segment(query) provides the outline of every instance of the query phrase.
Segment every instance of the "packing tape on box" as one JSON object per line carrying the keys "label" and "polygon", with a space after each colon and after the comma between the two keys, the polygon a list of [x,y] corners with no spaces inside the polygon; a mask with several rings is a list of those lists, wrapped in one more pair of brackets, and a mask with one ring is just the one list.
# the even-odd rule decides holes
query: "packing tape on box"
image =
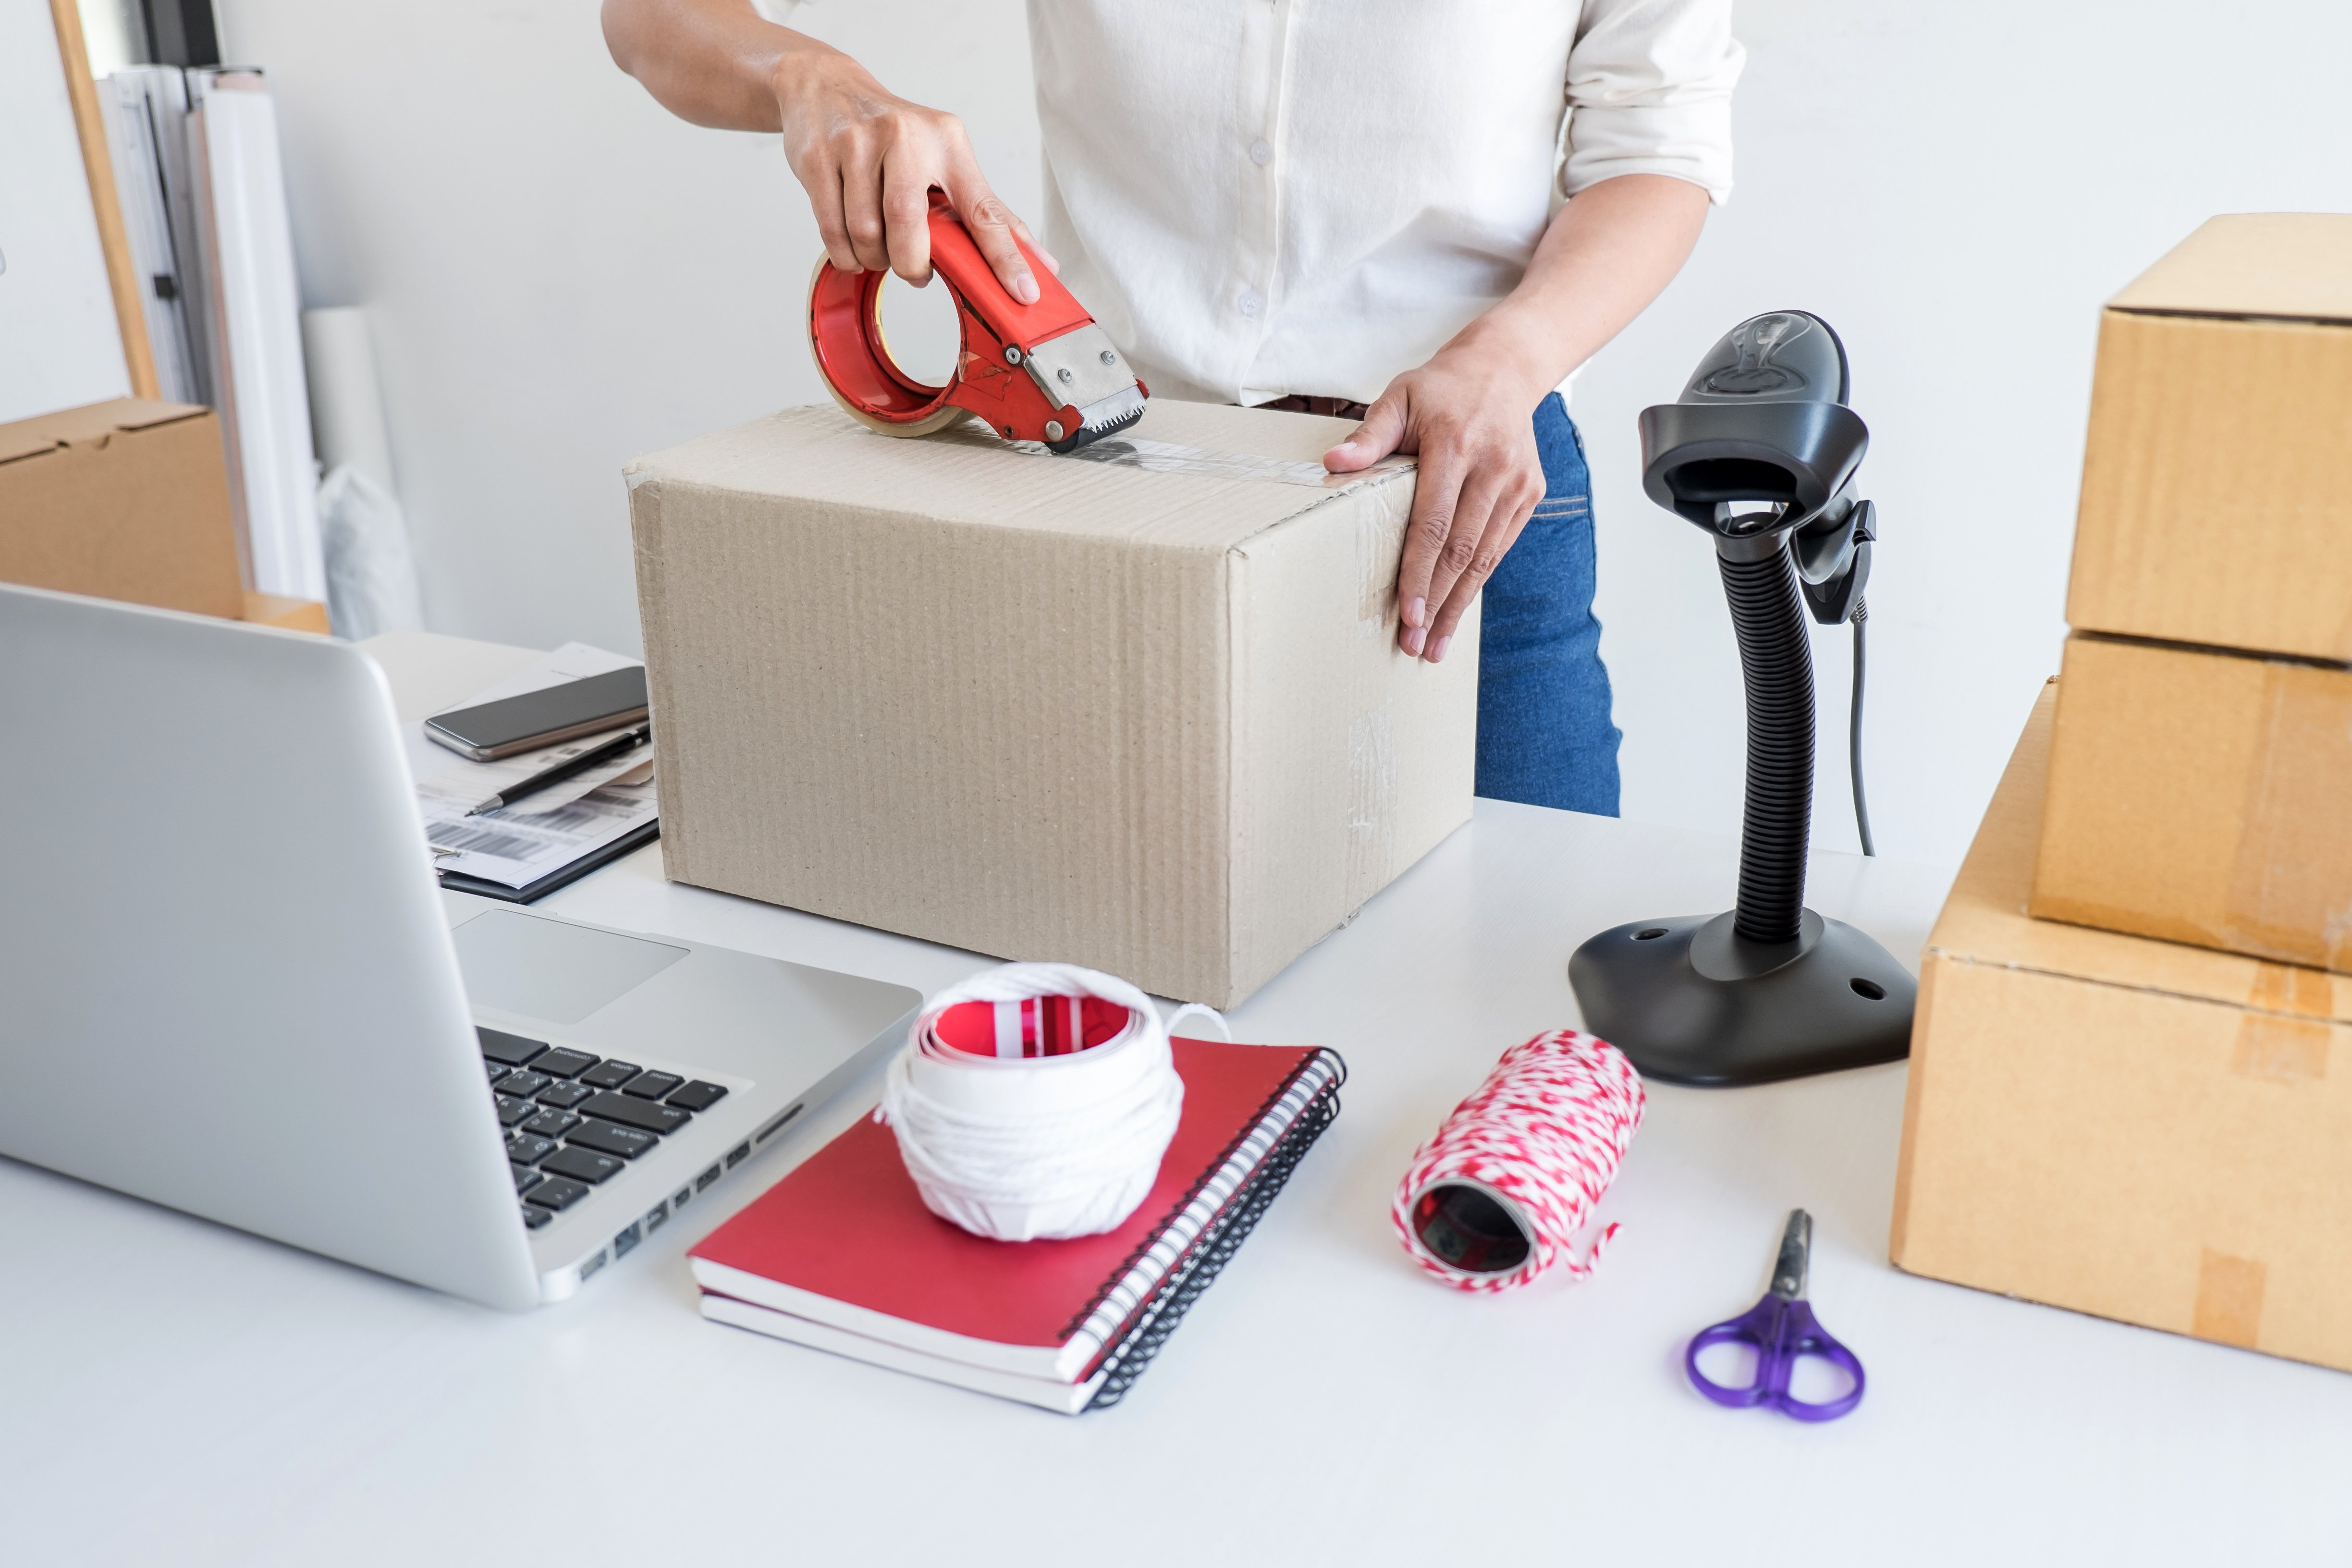
{"label": "packing tape on box", "polygon": [[1616,1047],[1578,1030],[1559,1030],[1535,1037],[1506,1052],[1481,1088],[1460,1104],[1416,1153],[1396,1192],[1391,1217],[1404,1247],[1427,1272],[1459,1289],[1492,1292],[1517,1287],[1562,1264],[1573,1279],[1586,1278],[1619,1226],[1609,1224],[1580,1259],[1571,1246],[1615,1176],[1645,1110],[1646,1096],[1637,1071]]}
{"label": "packing tape on box", "polygon": [[2352,848],[2342,827],[2347,798],[2352,798],[2352,679],[2345,670],[2274,661],[2264,665],[2260,723],[2243,793],[2222,937],[2224,945],[2292,963],[2352,970],[2352,904],[2343,897]]}
{"label": "packing tape on box", "polygon": [[1393,453],[1363,469],[1349,473],[1331,473],[1317,461],[1283,459],[1255,454],[1215,451],[1125,435],[1100,439],[1068,454],[1055,454],[1043,443],[1002,440],[971,421],[961,421],[923,439],[1038,457],[1215,479],[1273,481],[1321,489],[1341,489],[1370,479],[1414,467],[1414,458]]}
{"label": "packing tape on box", "polygon": [[[1180,1118],[1184,1086],[1174,1069],[1167,1026],[1144,992],[1116,977],[1069,964],[1006,963],[944,989],[927,1001],[887,1073],[877,1119],[889,1124],[921,1199],[931,1212],[975,1235],[1008,1241],[1082,1237],[1115,1229],[1148,1195]],[[1223,1018],[1204,1005],[1186,1005],[1169,1022],[1198,1012],[1225,1033]]]}

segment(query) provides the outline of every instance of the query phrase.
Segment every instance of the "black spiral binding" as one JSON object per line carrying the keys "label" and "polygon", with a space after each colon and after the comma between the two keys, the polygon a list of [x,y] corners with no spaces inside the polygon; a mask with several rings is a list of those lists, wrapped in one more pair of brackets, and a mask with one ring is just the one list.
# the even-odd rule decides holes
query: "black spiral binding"
{"label": "black spiral binding", "polygon": [[1142,1373],[1194,1300],[1211,1285],[1276,1197],[1305,1154],[1339,1113],[1342,1075],[1336,1076],[1309,1101],[1239,1193],[1204,1229],[1187,1254],[1139,1311],[1132,1329],[1104,1362],[1108,1373],[1085,1410],[1097,1410],[1118,1403]]}

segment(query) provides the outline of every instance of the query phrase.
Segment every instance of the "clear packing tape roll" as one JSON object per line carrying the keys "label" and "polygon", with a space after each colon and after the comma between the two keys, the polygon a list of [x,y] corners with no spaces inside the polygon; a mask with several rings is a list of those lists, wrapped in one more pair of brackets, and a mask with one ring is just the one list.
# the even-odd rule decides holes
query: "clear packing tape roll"
{"label": "clear packing tape roll", "polygon": [[[1012,963],[984,972],[933,995],[918,1015],[905,1047],[887,1068],[877,1119],[889,1124],[921,1199],[931,1212],[973,1234],[1006,1241],[1076,1237],[1113,1230],[1131,1215],[1150,1192],[1181,1115],[1184,1086],[1174,1069],[1167,1026],[1144,992],[1116,977],[1066,963]],[[1211,1009],[1188,1005],[1175,1018],[1197,1012],[1223,1024]]]}
{"label": "clear packing tape roll", "polygon": [[1426,1272],[1460,1289],[1492,1292],[1523,1285],[1563,1263],[1573,1279],[1585,1278],[1618,1228],[1609,1225],[1580,1259],[1572,1245],[1616,1174],[1643,1115],[1647,1097],[1636,1070],[1615,1047],[1578,1030],[1560,1030],[1535,1037],[1506,1052],[1481,1088],[1458,1106],[1417,1152],[1395,1194],[1391,1219],[1406,1249]]}

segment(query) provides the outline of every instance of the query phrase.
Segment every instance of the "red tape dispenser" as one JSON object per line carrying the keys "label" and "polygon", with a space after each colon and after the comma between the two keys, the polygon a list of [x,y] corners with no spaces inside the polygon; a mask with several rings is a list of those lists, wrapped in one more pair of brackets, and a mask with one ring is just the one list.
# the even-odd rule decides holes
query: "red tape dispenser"
{"label": "red tape dispenser", "polygon": [[835,399],[855,419],[883,435],[929,435],[971,412],[1005,439],[1036,441],[1066,454],[1138,422],[1150,395],[1104,331],[1024,244],[1040,294],[1037,303],[1024,305],[1008,294],[942,193],[933,190],[929,215],[932,267],[954,299],[962,338],[957,375],[945,386],[927,385],[901,370],[887,350],[877,310],[885,271],[843,272],[822,259],[811,283],[808,329],[818,368]]}

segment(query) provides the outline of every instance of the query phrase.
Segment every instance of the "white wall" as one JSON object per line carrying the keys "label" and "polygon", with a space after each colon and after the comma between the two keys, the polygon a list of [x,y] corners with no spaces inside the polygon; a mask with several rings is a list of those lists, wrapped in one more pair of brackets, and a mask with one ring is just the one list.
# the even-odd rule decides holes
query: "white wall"
{"label": "white wall", "polygon": [[[2189,0],[1994,0],[1936,8],[1877,0],[1743,0],[1738,26],[1752,55],[1738,109],[1740,184],[1682,281],[1580,381],[1577,403],[1597,470],[1606,654],[1616,679],[1628,816],[1737,830],[1742,738],[1736,657],[1706,542],[1640,496],[1633,414],[1676,391],[1700,352],[1742,315],[1786,305],[1820,310],[1845,335],[1874,447],[1864,474],[1886,534],[1873,585],[1870,777],[1881,851],[1947,862],[1958,858],[2040,681],[2054,668],[2098,301],[2213,211],[2352,208],[2352,138],[2337,73],[2352,49],[2352,8],[2336,0],[2273,0],[2225,12]],[[607,61],[590,0],[218,0],[226,51],[268,68],[281,107],[306,304],[366,304],[374,311],[399,483],[419,538],[430,623],[441,630],[547,646],[569,637],[637,647],[620,466],[631,456],[776,406],[821,398],[797,325],[816,237],[772,139],[703,132],[673,121]],[[963,114],[1001,192],[1036,211],[1036,140],[1021,7],[1012,0],[844,0],[802,10],[801,25],[865,58],[894,90]],[[1818,635],[1823,710],[1819,838],[1852,846],[1843,760],[1844,632]]]}
{"label": "white wall", "polygon": [[0,0],[0,425],[129,395],[131,386],[53,16],[42,0]]}

